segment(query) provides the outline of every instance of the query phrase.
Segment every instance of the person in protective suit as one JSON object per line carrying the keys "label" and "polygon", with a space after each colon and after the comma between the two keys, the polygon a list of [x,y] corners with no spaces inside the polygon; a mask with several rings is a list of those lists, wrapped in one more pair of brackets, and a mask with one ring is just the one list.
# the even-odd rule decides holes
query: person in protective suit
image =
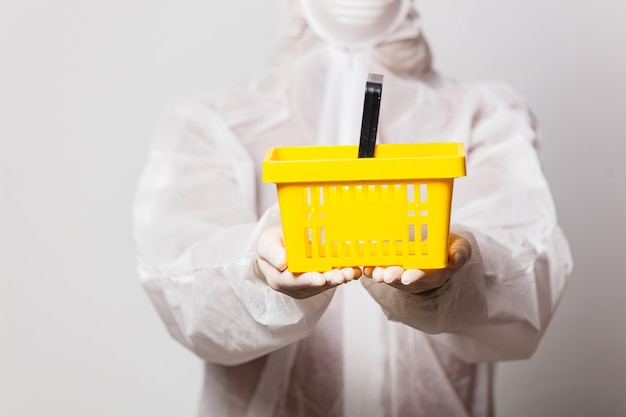
{"label": "person in protective suit", "polygon": [[[492,416],[494,411],[492,392],[495,362],[532,356],[558,304],[571,269],[571,254],[557,221],[553,200],[538,159],[539,134],[536,122],[522,96],[502,83],[460,83],[435,72],[414,4],[409,0],[286,0],[284,19],[270,65],[263,73],[236,91],[175,101],[164,110],[137,191],[134,212],[140,274],[143,285],[172,336],[206,362],[200,416],[300,417],[311,416]],[[291,274],[284,251],[274,185],[261,182],[261,162],[267,149],[274,146],[358,144],[364,85],[369,72],[385,75],[377,143],[454,141],[465,143],[468,176],[456,180],[452,210],[449,267],[435,272],[376,266],[362,271],[349,267],[322,273]]]}

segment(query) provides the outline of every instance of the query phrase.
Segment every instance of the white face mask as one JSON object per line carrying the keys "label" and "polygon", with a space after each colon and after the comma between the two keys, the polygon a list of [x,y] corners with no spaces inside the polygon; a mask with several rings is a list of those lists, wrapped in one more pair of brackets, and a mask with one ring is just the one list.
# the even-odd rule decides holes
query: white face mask
{"label": "white face mask", "polygon": [[300,0],[305,18],[310,26],[321,38],[330,43],[349,47],[353,46],[372,45],[378,42],[387,34],[397,27],[406,17],[411,0]]}

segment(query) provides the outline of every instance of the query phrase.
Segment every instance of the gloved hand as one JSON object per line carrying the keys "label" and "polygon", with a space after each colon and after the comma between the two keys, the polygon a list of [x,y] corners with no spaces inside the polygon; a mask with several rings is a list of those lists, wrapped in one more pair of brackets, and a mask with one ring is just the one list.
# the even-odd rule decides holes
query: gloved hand
{"label": "gloved hand", "polygon": [[375,281],[381,283],[386,283],[397,289],[416,294],[439,288],[446,282],[464,265],[469,261],[472,251],[470,242],[464,238],[454,234],[450,235],[448,254],[448,268],[433,270],[404,269],[400,266],[380,267],[367,266],[363,268],[363,273],[366,277],[371,278]]}
{"label": "gloved hand", "polygon": [[309,272],[298,274],[293,274],[288,270],[286,254],[281,227],[272,227],[263,232],[257,241],[258,267],[265,277],[268,284],[274,289],[297,299],[307,298],[339,285],[358,279],[361,275],[361,269],[352,267],[337,269],[321,273],[317,272]]}

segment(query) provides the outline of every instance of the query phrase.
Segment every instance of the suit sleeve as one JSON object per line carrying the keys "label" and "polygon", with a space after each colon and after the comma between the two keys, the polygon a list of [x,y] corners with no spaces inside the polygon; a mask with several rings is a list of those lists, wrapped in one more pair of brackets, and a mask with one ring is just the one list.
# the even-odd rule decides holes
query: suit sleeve
{"label": "suit sleeve", "polygon": [[137,191],[134,206],[134,235],[138,250],[140,278],[146,291],[172,336],[206,361],[223,364],[238,364],[259,357],[305,337],[330,302],[332,291],[304,300],[295,300],[270,288],[256,269],[255,241],[265,228],[280,224],[278,210],[273,206],[258,219],[255,192],[255,163],[235,135],[205,102],[176,102],[167,108],[159,123]]}
{"label": "suit sleeve", "polygon": [[473,250],[472,258],[456,275],[434,293],[422,296],[404,293],[388,286],[365,281],[368,290],[391,319],[432,334],[451,351],[467,362],[492,361],[527,358],[532,355],[546,329],[562,295],[572,264],[569,246],[559,226],[550,190],[542,171],[538,155],[538,133],[535,122],[525,102],[508,87],[500,85],[481,85],[468,96],[466,105],[473,108],[467,136],[467,176],[456,180],[452,218],[452,231],[463,236],[471,242]]}

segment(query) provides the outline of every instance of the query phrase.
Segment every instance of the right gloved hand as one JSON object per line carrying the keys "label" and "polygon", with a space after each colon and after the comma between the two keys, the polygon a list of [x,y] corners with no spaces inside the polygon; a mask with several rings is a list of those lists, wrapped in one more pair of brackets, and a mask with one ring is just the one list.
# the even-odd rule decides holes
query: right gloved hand
{"label": "right gloved hand", "polygon": [[448,263],[446,268],[432,270],[404,269],[399,266],[380,267],[364,266],[363,273],[366,277],[371,278],[376,282],[381,283],[385,283],[395,288],[409,293],[418,294],[422,294],[437,289],[454,277],[457,272],[470,260],[472,252],[472,248],[471,244],[468,240],[457,234],[451,233],[450,235],[448,253]]}
{"label": "right gloved hand", "polygon": [[298,274],[293,274],[288,270],[286,254],[281,227],[272,227],[263,232],[257,242],[258,266],[271,288],[297,299],[304,299],[321,293],[326,290],[359,278],[361,274],[361,269],[349,267],[323,272],[309,272]]}

